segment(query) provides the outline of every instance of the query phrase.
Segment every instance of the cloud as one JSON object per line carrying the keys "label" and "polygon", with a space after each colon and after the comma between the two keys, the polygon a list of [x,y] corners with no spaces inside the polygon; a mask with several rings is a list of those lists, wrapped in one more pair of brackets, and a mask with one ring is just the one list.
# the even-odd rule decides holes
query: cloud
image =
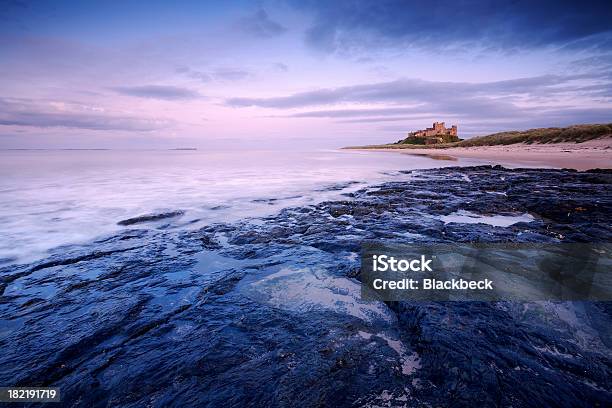
{"label": "cloud", "polygon": [[587,57],[578,59],[571,62],[570,66],[574,69],[579,68],[577,69],[596,70],[604,70],[608,72],[612,70],[612,53],[591,56]]}
{"label": "cloud", "polygon": [[111,88],[119,94],[130,96],[145,98],[167,100],[183,100],[194,99],[201,96],[195,91],[185,88],[173,86],[153,85],[145,85],[141,86],[124,86]]}
{"label": "cloud", "polygon": [[212,75],[215,79],[220,80],[227,80],[232,81],[241,80],[250,77],[251,73],[247,71],[239,69],[227,68],[221,68],[214,71]]}
{"label": "cloud", "polygon": [[362,109],[345,109],[323,110],[301,112],[289,115],[289,117],[308,118],[335,118],[377,115],[403,115],[412,113],[411,107],[402,107],[398,108],[384,108]]}
{"label": "cloud", "polygon": [[[432,103],[449,106],[462,110],[469,108],[480,108],[490,112],[492,103],[500,108],[511,108],[509,102],[499,98],[519,95],[544,97],[562,91],[582,91],[585,87],[557,88],[561,85],[569,85],[578,80],[599,79],[589,74],[563,76],[550,75],[480,83],[458,82],[441,82],[416,79],[401,79],[393,81],[323,89],[297,93],[291,95],[266,98],[254,98],[236,97],[227,99],[225,104],[236,107],[259,106],[259,107],[285,109],[346,103],[390,103],[394,104],[407,103]],[[598,89],[605,89],[605,83]]]}
{"label": "cloud", "polygon": [[[430,114],[421,114],[419,115],[412,114],[399,117],[369,117],[353,119],[337,120],[336,123],[370,123],[391,122],[395,122],[411,120],[428,120],[433,116]],[[454,116],[447,114],[444,117],[448,119]]]}
{"label": "cloud", "polygon": [[183,74],[187,76],[189,78],[198,80],[202,82],[208,82],[212,80],[212,79],[211,75],[205,72],[194,70],[189,67],[185,66],[180,66],[175,69],[176,73]]}
{"label": "cloud", "polygon": [[185,66],[176,68],[176,73],[183,74],[192,79],[195,79],[203,82],[218,81],[237,81],[252,77],[252,73],[244,69],[227,67],[219,68],[209,72],[198,71]]}
{"label": "cloud", "polygon": [[288,72],[289,70],[288,64],[287,66],[286,64],[279,62],[277,62],[272,65],[273,70],[280,72]]}
{"label": "cloud", "polygon": [[288,108],[301,107],[315,105],[331,104],[341,102],[344,93],[347,89],[330,89],[326,90],[321,90],[298,93],[292,95],[280,97],[261,98],[233,97],[226,100],[226,105],[237,107],[241,107],[256,106],[270,108]]}
{"label": "cloud", "polygon": [[[405,120],[439,116],[450,117],[469,117],[473,116],[495,118],[511,118],[527,114],[529,109],[518,105],[512,100],[500,98],[490,98],[466,95],[462,96],[453,95],[446,98],[433,98],[421,97],[421,103],[416,105],[374,109],[336,109],[300,112],[285,116],[292,117],[327,118],[344,119],[338,122],[349,123],[359,123],[389,121],[394,121],[401,117]],[[545,108],[544,105],[537,108]]]}
{"label": "cloud", "polygon": [[345,0],[329,1],[313,0],[309,1],[292,1],[296,8],[304,10],[312,15],[313,22],[307,33],[307,41],[312,47],[330,52],[370,46],[401,45],[438,50],[454,46],[473,45],[504,50],[511,49],[525,49],[550,46],[610,49],[612,45],[612,9],[608,0],[587,0],[579,2],[568,0],[517,1],[475,0],[460,1],[452,0],[440,0],[432,2],[393,0],[382,0],[374,2]]}
{"label": "cloud", "polygon": [[252,15],[242,18],[238,23],[239,28],[240,28],[247,33],[262,38],[268,38],[277,36],[283,34],[287,29],[280,24],[270,19],[268,14],[264,9],[260,9]]}
{"label": "cloud", "polygon": [[[231,106],[242,107],[253,106],[285,110],[329,105],[329,109],[308,110],[281,115],[282,117],[335,119],[336,123],[421,122],[426,123],[438,119],[457,120],[463,124],[476,123],[487,123],[490,128],[495,128],[495,123],[514,123],[518,125],[530,122],[542,127],[548,119],[548,125],[593,122],[610,122],[612,118],[612,82],[606,74],[586,73],[567,75],[549,75],[479,83],[429,81],[418,79],[401,79],[393,81],[323,89],[269,98],[230,98],[225,103]],[[346,105],[377,105],[381,107],[355,108],[341,108]]]}
{"label": "cloud", "polygon": [[167,120],[150,119],[107,113],[100,109],[82,105],[66,104],[61,102],[47,101],[43,102],[25,99],[5,98],[0,98],[0,125],[9,126],[18,126],[42,128],[51,128],[55,127],[94,130],[148,131],[158,130],[169,126],[171,122]]}

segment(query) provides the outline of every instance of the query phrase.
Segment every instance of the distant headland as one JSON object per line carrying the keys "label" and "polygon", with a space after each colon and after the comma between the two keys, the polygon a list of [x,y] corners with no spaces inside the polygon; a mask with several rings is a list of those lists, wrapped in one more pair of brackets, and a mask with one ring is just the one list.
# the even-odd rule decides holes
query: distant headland
{"label": "distant headland", "polygon": [[354,146],[345,147],[345,149],[417,149],[425,147],[435,149],[445,149],[457,147],[467,147],[524,144],[584,143],[591,140],[608,138],[612,138],[612,123],[604,124],[584,124],[565,127],[536,128],[523,131],[506,131],[462,140],[457,135],[457,125],[453,125],[450,129],[445,127],[444,122],[434,122],[433,127],[408,133],[406,138],[393,143],[378,145]]}
{"label": "distant headland", "polygon": [[448,156],[483,159],[518,164],[541,165],[582,170],[594,168],[612,168],[612,123],[604,124],[585,124],[562,127],[539,128],[522,131],[507,131],[463,140],[458,137],[456,124],[449,129],[444,126],[444,122],[435,122],[431,128],[408,133],[406,138],[390,144],[345,147],[345,149],[362,149],[395,151],[402,150],[411,154],[426,155],[439,154],[442,148]]}

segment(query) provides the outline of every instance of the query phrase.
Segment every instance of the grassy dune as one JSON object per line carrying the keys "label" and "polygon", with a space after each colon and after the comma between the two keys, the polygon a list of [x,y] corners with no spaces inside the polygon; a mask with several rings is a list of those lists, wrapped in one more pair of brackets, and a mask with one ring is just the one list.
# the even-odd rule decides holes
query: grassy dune
{"label": "grassy dune", "polygon": [[501,132],[489,135],[476,137],[458,142],[433,145],[420,145],[396,143],[390,144],[346,147],[349,149],[372,149],[376,148],[397,149],[408,149],[431,148],[442,149],[452,147],[469,147],[503,145],[508,145],[521,143],[530,144],[547,144],[567,142],[580,143],[596,139],[607,137],[612,137],[612,123],[605,124],[575,125],[563,128],[539,128],[522,131],[511,131]]}

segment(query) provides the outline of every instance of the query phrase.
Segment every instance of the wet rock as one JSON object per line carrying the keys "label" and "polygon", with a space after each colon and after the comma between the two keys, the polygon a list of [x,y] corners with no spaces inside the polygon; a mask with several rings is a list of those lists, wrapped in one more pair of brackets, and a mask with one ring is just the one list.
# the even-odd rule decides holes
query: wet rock
{"label": "wet rock", "polygon": [[228,209],[232,207],[228,205],[217,205],[215,206],[209,208],[209,209],[214,211]]}
{"label": "wet rock", "polygon": [[155,214],[149,214],[131,218],[124,220],[119,221],[117,224],[122,226],[126,226],[131,225],[148,222],[155,221],[163,220],[164,219],[176,217],[184,215],[184,211],[179,210],[173,211]]}
{"label": "wet rock", "polygon": [[330,215],[334,217],[339,217],[343,215],[351,215],[353,211],[352,205],[348,204],[334,204],[336,205],[331,205],[328,210]]}
{"label": "wet rock", "polygon": [[313,190],[318,192],[337,191],[342,190],[354,185],[359,184],[363,183],[362,182],[356,181],[350,181],[348,182],[331,184],[331,185],[323,187],[324,188]]}
{"label": "wet rock", "polygon": [[221,249],[221,247],[220,243],[211,236],[209,235],[204,235],[200,237],[200,238],[203,248],[210,250],[216,250]]}

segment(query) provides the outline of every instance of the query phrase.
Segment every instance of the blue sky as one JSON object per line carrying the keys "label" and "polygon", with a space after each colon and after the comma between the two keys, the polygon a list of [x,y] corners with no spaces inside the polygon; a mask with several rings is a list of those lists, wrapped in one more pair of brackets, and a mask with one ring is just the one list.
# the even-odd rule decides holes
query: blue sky
{"label": "blue sky", "polygon": [[612,121],[612,6],[609,1],[508,1],[341,1],[173,2],[4,1],[0,13],[0,148],[156,148],[191,146],[203,148],[293,146],[328,147],[399,140],[408,131],[428,126],[436,119],[459,125],[460,136],[469,137],[501,130]]}

